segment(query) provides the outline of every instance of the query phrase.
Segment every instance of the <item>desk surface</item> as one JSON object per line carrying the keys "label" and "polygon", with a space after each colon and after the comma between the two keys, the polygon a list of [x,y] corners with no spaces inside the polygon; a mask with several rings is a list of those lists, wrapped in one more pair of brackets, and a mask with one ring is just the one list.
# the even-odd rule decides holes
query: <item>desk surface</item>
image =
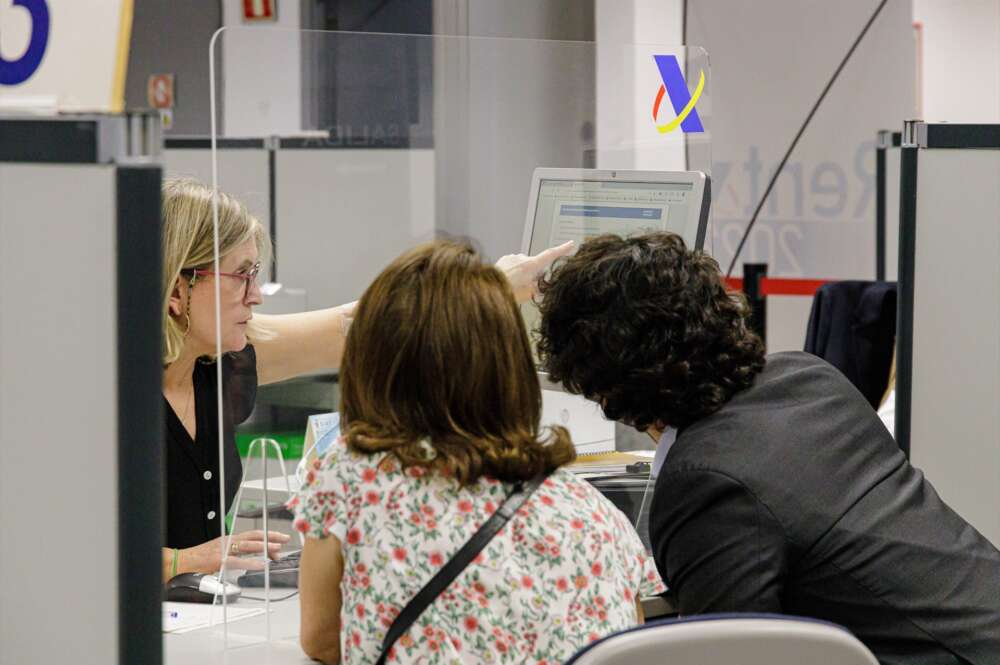
{"label": "desk surface", "polygon": [[[298,643],[300,609],[298,596],[286,600],[270,603],[271,642],[267,642],[267,616],[261,615],[233,622],[228,625],[228,652],[222,625],[180,634],[164,634],[165,665],[190,665],[236,663],[240,665],[305,665],[314,662],[303,653]],[[233,606],[246,607],[264,607],[264,602],[241,599]]]}
{"label": "desk surface", "polygon": [[[164,634],[165,665],[307,665],[314,662],[303,653],[298,642],[300,611],[298,595],[286,600],[270,603],[271,642],[266,641],[266,617],[261,615],[229,623],[228,650],[226,651],[222,625],[181,634]],[[647,620],[672,613],[674,609],[665,601],[658,597],[641,600]],[[264,607],[264,602],[241,599],[234,605],[241,607]],[[278,593],[288,591],[281,588]]]}

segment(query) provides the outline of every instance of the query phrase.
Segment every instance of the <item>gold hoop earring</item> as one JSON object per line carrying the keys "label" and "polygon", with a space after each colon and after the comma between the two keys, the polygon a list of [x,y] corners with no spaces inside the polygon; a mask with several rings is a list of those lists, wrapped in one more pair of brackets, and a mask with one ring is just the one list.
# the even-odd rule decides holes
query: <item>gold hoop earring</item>
{"label": "gold hoop earring", "polygon": [[190,331],[191,325],[190,305],[191,301],[191,294],[197,275],[193,275],[190,281],[189,281],[187,298],[185,315],[186,319],[186,327],[183,334],[183,338],[186,339]]}

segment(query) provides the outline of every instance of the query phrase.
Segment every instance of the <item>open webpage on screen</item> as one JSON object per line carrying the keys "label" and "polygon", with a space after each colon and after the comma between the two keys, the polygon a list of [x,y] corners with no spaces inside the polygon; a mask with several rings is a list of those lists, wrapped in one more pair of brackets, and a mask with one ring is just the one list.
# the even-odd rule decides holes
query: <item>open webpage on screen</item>
{"label": "open webpage on screen", "polygon": [[[699,208],[694,183],[681,181],[690,174],[663,174],[669,181],[661,182],[590,180],[567,180],[538,178],[533,188],[526,225],[525,246],[532,254],[570,239],[579,244],[598,235],[611,234],[625,237],[658,231],[673,231],[692,238],[697,231],[697,220],[692,221],[692,212]],[[645,173],[646,178],[658,175]]]}
{"label": "open webpage on screen", "polygon": [[549,241],[550,246],[556,246],[568,240],[575,240],[578,246],[589,238],[606,233],[624,236],[636,235],[654,231],[666,230],[667,204],[648,206],[602,205],[564,201],[559,201],[553,208],[553,216]]}

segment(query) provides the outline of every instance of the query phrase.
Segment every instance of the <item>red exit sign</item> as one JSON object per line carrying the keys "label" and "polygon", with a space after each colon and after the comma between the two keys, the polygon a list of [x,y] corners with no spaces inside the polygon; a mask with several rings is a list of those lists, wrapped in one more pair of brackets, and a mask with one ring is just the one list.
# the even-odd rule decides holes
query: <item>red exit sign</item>
{"label": "red exit sign", "polygon": [[276,4],[277,0],[243,0],[244,21],[268,20],[272,21],[276,21]]}

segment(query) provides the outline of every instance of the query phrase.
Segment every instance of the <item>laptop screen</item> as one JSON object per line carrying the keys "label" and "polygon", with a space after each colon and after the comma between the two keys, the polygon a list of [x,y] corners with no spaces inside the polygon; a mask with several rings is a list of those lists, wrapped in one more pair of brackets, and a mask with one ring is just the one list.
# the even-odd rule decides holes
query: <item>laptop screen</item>
{"label": "laptop screen", "polygon": [[[608,233],[625,237],[656,231],[670,231],[681,235],[690,248],[701,248],[707,227],[707,199],[710,190],[707,177],[697,172],[642,172],[539,168],[535,171],[528,208],[522,250],[532,255],[569,240],[575,240],[578,246],[592,237]],[[522,304],[521,309],[529,335],[538,325],[538,310],[533,302]],[[534,343],[533,354],[537,365],[539,358]]]}
{"label": "laptop screen", "polygon": [[[531,229],[529,253],[533,254],[569,240],[575,240],[578,245],[590,238],[607,233],[623,236],[669,230],[682,235],[689,244],[693,243],[691,218],[696,219],[702,203],[700,197],[695,201],[694,185],[689,182],[644,182],[542,179],[539,183],[537,199]],[[692,205],[697,209],[692,216]]]}

